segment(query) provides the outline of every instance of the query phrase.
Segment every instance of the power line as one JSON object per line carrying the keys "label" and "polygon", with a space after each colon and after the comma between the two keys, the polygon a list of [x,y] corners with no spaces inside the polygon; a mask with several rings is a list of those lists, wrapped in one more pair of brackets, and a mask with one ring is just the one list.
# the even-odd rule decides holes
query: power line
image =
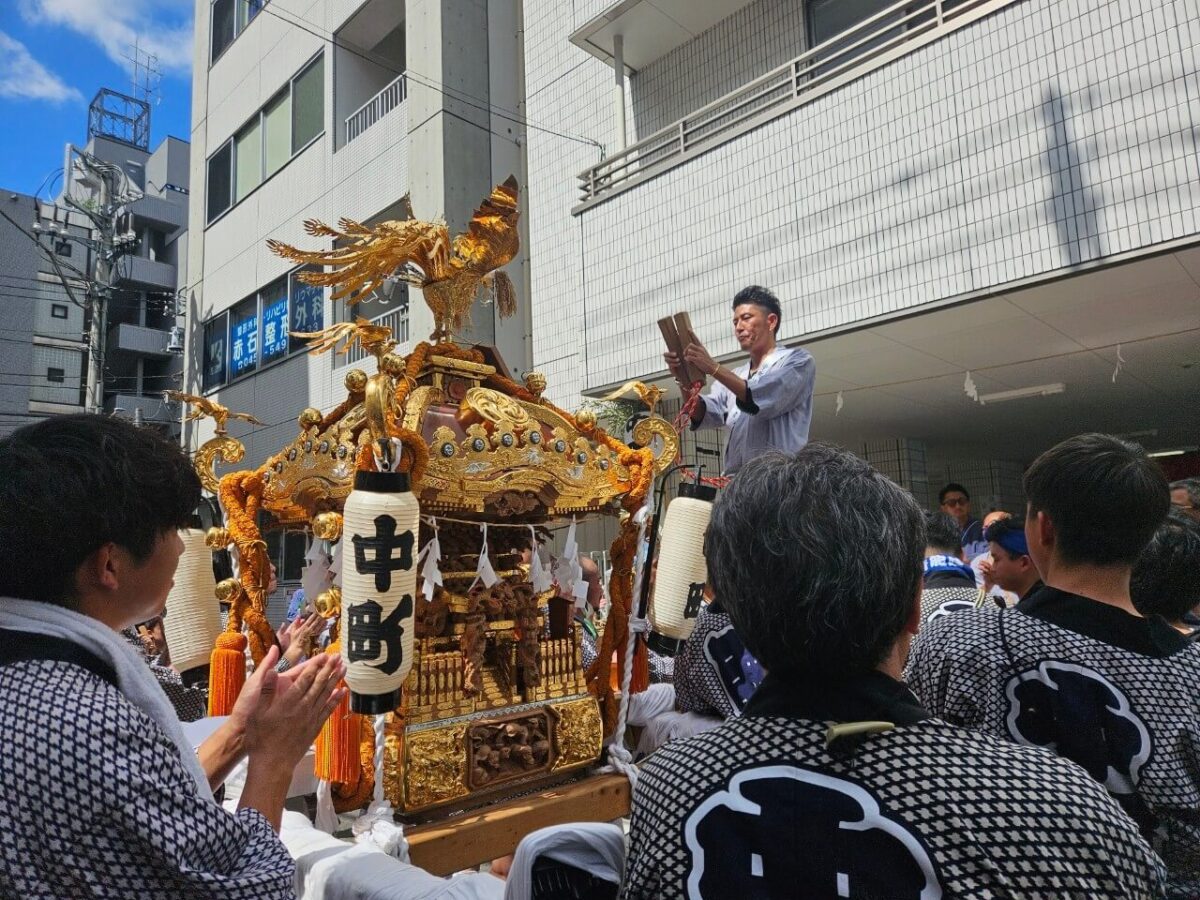
{"label": "power line", "polygon": [[[562,132],[534,122],[526,117],[517,116],[515,112],[493,105],[489,101],[458,89],[448,87],[410,68],[399,70],[384,58],[361,50],[338,40],[336,35],[319,32],[316,25],[293,13],[294,19],[283,16],[269,3],[258,11],[266,13],[323,41],[344,50],[397,76],[403,75],[430,89],[459,101],[480,111],[492,114],[518,125],[568,140],[596,147],[604,155],[606,151],[603,144],[589,137]],[[484,130],[499,137],[509,137],[479,126]],[[250,0],[241,0],[248,5]]]}

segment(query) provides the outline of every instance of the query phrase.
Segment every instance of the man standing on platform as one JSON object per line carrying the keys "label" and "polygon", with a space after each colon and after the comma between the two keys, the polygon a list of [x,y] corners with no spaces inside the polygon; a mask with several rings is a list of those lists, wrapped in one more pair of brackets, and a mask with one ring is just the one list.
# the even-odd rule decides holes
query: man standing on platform
{"label": "man standing on platform", "polygon": [[730,431],[725,454],[724,474],[733,475],[749,460],[771,449],[794,453],[807,444],[811,420],[815,366],[811,355],[803,349],[776,346],[782,311],[778,299],[764,287],[752,286],[741,289],[732,301],[734,332],[742,351],[749,354],[749,362],[732,370],[716,362],[703,345],[693,341],[684,349],[684,361],[670,351],[663,356],[673,376],[683,384],[683,361],[714,379],[715,383],[710,395],[702,396],[692,415],[692,429],[726,427]]}

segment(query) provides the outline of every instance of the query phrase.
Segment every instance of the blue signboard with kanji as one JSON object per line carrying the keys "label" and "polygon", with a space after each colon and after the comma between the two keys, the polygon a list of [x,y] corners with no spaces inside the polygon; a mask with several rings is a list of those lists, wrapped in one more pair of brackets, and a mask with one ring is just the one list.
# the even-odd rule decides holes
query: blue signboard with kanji
{"label": "blue signboard with kanji", "polygon": [[288,347],[288,300],[286,295],[275,302],[264,306],[262,313],[263,322],[262,341],[262,352],[264,362],[271,360],[286,354]]}
{"label": "blue signboard with kanji", "polygon": [[[308,285],[293,275],[291,279],[291,332],[314,332],[323,329],[324,288],[318,286]],[[293,350],[298,349],[304,345],[305,340],[293,338]]]}
{"label": "blue signboard with kanji", "polygon": [[252,315],[244,319],[235,322],[231,329],[231,342],[230,371],[231,377],[235,377],[256,367],[258,352],[258,315]]}

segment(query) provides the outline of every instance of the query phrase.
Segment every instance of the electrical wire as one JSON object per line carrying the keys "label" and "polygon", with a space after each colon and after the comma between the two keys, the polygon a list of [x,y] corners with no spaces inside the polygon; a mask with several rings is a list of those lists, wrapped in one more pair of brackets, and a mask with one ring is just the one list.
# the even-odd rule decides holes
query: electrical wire
{"label": "electrical wire", "polygon": [[[595,147],[600,150],[602,159],[606,151],[603,144],[591,138],[558,131],[538,123],[462,90],[448,87],[410,68],[397,69],[384,58],[339,41],[334,34],[320,32],[315,24],[294,13],[289,14],[293,19],[283,15],[269,3],[260,9],[258,13],[266,13],[315,37],[322,41],[352,54],[397,76],[403,75],[428,88],[458,101],[463,104],[526,128]],[[510,137],[479,125],[480,128],[498,137],[506,138]],[[241,0],[248,4],[250,0]]]}

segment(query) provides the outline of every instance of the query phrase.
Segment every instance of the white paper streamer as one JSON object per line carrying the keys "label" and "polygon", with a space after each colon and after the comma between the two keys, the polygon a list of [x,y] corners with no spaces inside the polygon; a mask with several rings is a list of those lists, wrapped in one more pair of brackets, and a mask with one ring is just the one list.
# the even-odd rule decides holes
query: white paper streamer
{"label": "white paper streamer", "polygon": [[1116,382],[1118,375],[1122,370],[1125,362],[1121,352],[1121,346],[1118,342],[1116,349],[1116,366],[1112,375],[1112,384]]}
{"label": "white paper streamer", "polygon": [[487,523],[482,525],[482,545],[476,571],[477,575],[476,582],[482,582],[487,589],[496,585],[499,580],[490,561],[488,554]]}
{"label": "white paper streamer", "polygon": [[835,409],[835,418],[844,407],[844,401],[843,392],[839,390],[836,396]]}
{"label": "white paper streamer", "polygon": [[439,566],[439,562],[441,555],[439,535],[435,519],[426,519],[432,526],[434,531],[433,536],[421,551],[418,561],[419,570],[423,579],[422,591],[427,600],[432,600],[437,588],[443,586],[443,578]]}
{"label": "white paper streamer", "polygon": [[329,542],[322,539],[313,539],[305,558],[308,562],[302,574],[302,585],[305,601],[311,605],[319,594],[328,589],[331,583],[330,560],[328,553]]}
{"label": "white paper streamer", "polygon": [[979,392],[970,372],[971,371],[967,371],[965,376],[964,385],[964,391],[969,398],[977,402],[979,398]]}
{"label": "white paper streamer", "polygon": [[531,583],[534,591],[539,594],[551,589],[553,585],[553,578],[551,573],[541,560],[540,549],[535,530],[533,526],[529,526],[531,541],[530,574]]}
{"label": "white paper streamer", "polygon": [[342,587],[342,561],[343,541],[339,540],[336,544],[332,545],[331,550],[331,559],[328,569],[332,584]]}

